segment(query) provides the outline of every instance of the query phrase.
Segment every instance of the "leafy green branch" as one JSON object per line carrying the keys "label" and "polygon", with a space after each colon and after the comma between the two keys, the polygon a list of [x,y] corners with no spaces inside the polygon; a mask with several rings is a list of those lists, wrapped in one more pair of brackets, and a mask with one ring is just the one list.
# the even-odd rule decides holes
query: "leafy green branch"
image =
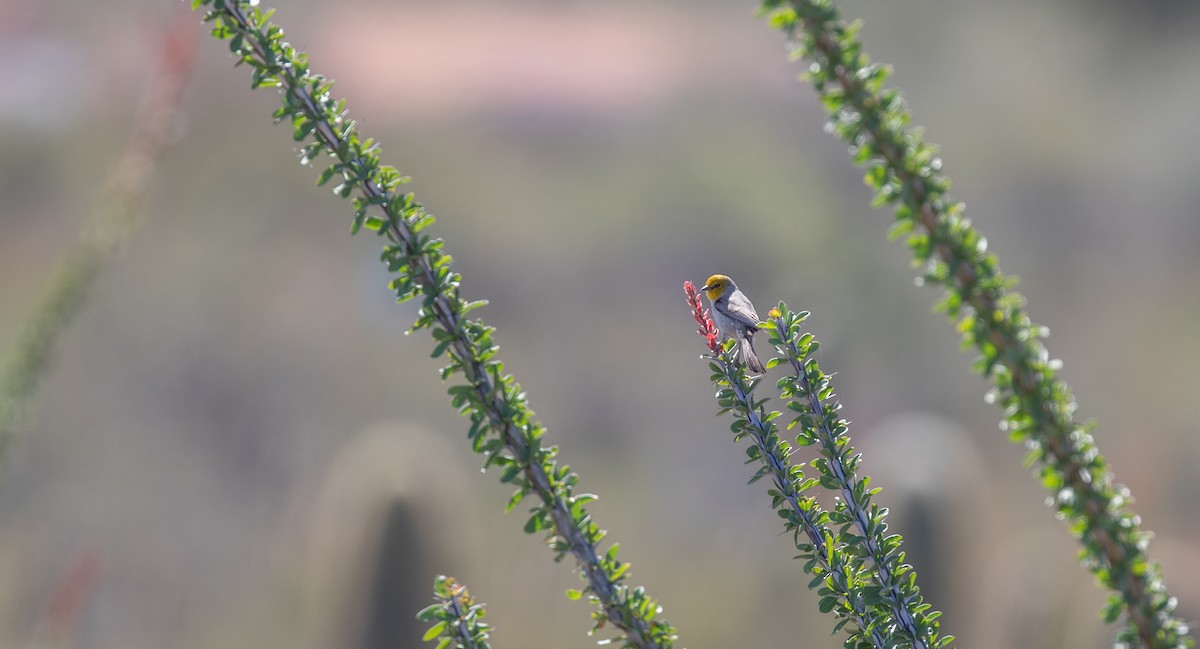
{"label": "leafy green branch", "polygon": [[193,0],[192,7],[206,7],[205,21],[213,23],[212,35],[227,41],[239,64],[252,68],[252,86],[279,88],[283,104],[274,114],[276,122],[290,120],[296,142],[303,142],[301,159],[306,165],[325,153],[334,160],[319,174],[318,185],[338,177],[335,194],[353,199],[354,215],[351,233],[367,228],[386,240],[380,259],[396,277],[390,284],[401,302],[419,298],[421,306],[412,330],[428,329],[435,342],[433,357],[447,356],[449,362],[442,370],[443,381],[457,374],[465,380],[448,388],[452,404],[470,420],[469,436],[474,450],[484,456],[484,466],[498,466],[501,481],[517,487],[506,508],[514,508],[527,496],[537,496],[525,528],[528,533],[543,532],[558,561],[569,553],[574,557],[586,588],[569,593],[574,599],[586,595],[595,604],[593,633],[610,623],[621,631],[622,646],[646,649],[672,647],[676,630],[658,616],[662,608],[640,588],[631,588],[624,583],[630,565],[618,560],[616,544],[603,553],[597,548],[605,536],[584,507],[595,495],[574,493],[579,476],[557,461],[557,447],[543,445],[544,427],[534,419],[521,388],[497,359],[492,327],[466,315],[486,302],[468,302],[460,296],[460,275],[451,269],[451,257],[443,251],[443,241],[424,233],[435,220],[411,194],[399,190],[409,180],[392,167],[380,164],[379,147],[372,139],[361,140],[354,121],[347,119],[345,101],[332,98],[332,82],[310,70],[307,55],[285,42],[283,30],[269,21],[273,12],[259,9],[256,1]]}
{"label": "leafy green branch", "polygon": [[191,74],[197,37],[192,24],[177,17],[173,25],[166,29],[159,50],[159,61],[148,82],[134,120],[135,126],[124,149],[114,165],[102,203],[84,224],[80,239],[61,262],[6,352],[0,367],[0,458],[4,457],[8,445],[26,419],[39,384],[50,367],[59,342],[83,308],[108,260],[115,254],[137,223],[145,193],[170,140],[171,127],[177,116],[185,85]]}
{"label": "leafy green branch", "polygon": [[93,246],[82,245],[62,261],[55,275],[44,290],[39,303],[26,318],[15,340],[6,352],[0,377],[0,457],[4,456],[8,446],[27,415],[27,411],[39,384],[48,369],[58,342],[83,306],[94,285],[105,255]]}
{"label": "leafy green branch", "polygon": [[1175,601],[1168,593],[1157,566],[1146,555],[1149,534],[1142,531],[1127,488],[1118,484],[1084,424],[1073,418],[1077,407],[1069,386],[1055,374],[1061,363],[1051,359],[1041,340],[1047,336],[1046,328],[1034,324],[1024,310],[1025,299],[1013,290],[1015,281],[1001,273],[996,257],[986,251],[986,241],[964,216],[964,205],[948,197],[949,180],[941,173],[942,162],[911,124],[911,118],[898,91],[884,88],[890,69],[870,62],[857,37],[858,25],[845,25],[830,0],[763,0],[762,9],[773,26],[785,32],[794,56],[811,62],[805,76],[816,89],[830,115],[832,129],[850,145],[854,162],[867,167],[866,181],[876,192],[875,205],[892,204],[896,213],[890,236],[905,236],[917,266],[924,266],[923,282],[942,285],[946,291],[937,307],[958,325],[966,347],[973,346],[981,353],[973,369],[994,382],[991,398],[1005,409],[1004,425],[1012,439],[1029,447],[1029,463],[1038,463],[1040,479],[1053,495],[1053,504],[1082,545],[1081,560],[1112,591],[1103,614],[1111,622],[1125,612],[1129,621],[1116,636],[1119,642],[1137,642],[1146,647],[1191,647],[1187,625],[1174,615]]}
{"label": "leafy green branch", "polygon": [[[785,521],[785,530],[792,532],[806,571],[814,576],[808,587],[818,589],[820,611],[837,617],[834,632],[845,629],[849,636],[844,646],[882,649],[897,646],[891,634],[896,625],[891,611],[882,607],[879,589],[871,587],[870,568],[866,566],[861,553],[854,552],[843,531],[835,534],[830,529],[831,515],[807,492],[822,481],[805,475],[802,466],[790,464],[793,446],[781,438],[775,419],[782,414],[778,411],[766,412],[766,399],[758,400],[752,396],[762,380],[747,378],[744,367],[731,356],[732,340],[723,347],[718,343],[719,335],[693,283],[685,281],[684,290],[700,335],[705,339],[710,352],[703,357],[709,359],[720,414],[731,413],[736,418],[731,425],[735,441],[749,437],[753,443],[746,448],[748,463],[758,461],[762,464],[751,479],[751,484],[769,475],[774,486],[767,491],[772,498],[771,505]],[[762,325],[769,329],[775,326],[769,322]]]}
{"label": "leafy green branch", "polygon": [[835,400],[830,378],[812,357],[819,345],[811,333],[803,332],[800,327],[809,314],[791,312],[783,302],[771,312],[768,330],[772,344],[783,356],[770,366],[787,363],[793,371],[779,380],[778,385],[789,409],[798,414],[788,427],[800,426],[796,441],[802,445],[818,445],[822,456],[812,463],[821,473],[821,485],[841,495],[830,515],[831,522],[839,526],[839,535],[853,551],[860,552],[873,563],[872,577],[876,584],[870,595],[889,608],[899,638],[889,638],[892,646],[908,645],[917,648],[948,646],[953,636],[937,637],[939,614],[924,602],[916,585],[912,566],[904,563],[900,534],[887,534],[886,510],[870,502],[879,489],[870,487],[870,477],[857,478],[856,471],[862,455],[856,454],[848,436],[848,422],[839,416],[841,404]]}
{"label": "leafy green branch", "polygon": [[487,614],[482,605],[476,603],[465,586],[459,583],[452,577],[440,575],[435,579],[434,596],[436,603],[421,610],[417,615],[418,620],[433,623],[424,636],[425,641],[439,640],[436,649],[445,649],[452,645],[457,649],[489,649],[488,638],[492,627],[480,620]]}

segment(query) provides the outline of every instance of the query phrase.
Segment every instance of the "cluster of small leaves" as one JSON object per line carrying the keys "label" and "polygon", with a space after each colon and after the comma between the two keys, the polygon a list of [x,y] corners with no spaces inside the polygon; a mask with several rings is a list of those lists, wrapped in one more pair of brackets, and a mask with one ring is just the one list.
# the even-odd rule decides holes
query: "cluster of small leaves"
{"label": "cluster of small leaves", "polygon": [[973,368],[995,382],[990,398],[1003,407],[1010,436],[1030,448],[1029,463],[1038,463],[1041,480],[1053,494],[1052,503],[1082,544],[1082,561],[1113,594],[1103,614],[1111,622],[1124,610],[1129,622],[1117,635],[1118,642],[1135,642],[1148,647],[1191,646],[1187,625],[1174,615],[1175,600],[1168,594],[1157,567],[1146,555],[1147,536],[1130,506],[1130,494],[1115,479],[1088,432],[1088,426],[1074,419],[1076,404],[1068,386],[1057,377],[1058,361],[1051,360],[1042,342],[1047,330],[1033,323],[1024,310],[1025,299],[1013,290],[1015,282],[1001,273],[995,256],[986,252],[986,241],[964,216],[964,206],[948,197],[949,180],[942,174],[935,148],[922,140],[897,90],[884,88],[890,69],[869,61],[857,37],[857,25],[844,24],[830,0],[764,0],[762,10],[773,26],[787,33],[794,57],[810,61],[805,77],[815,87],[831,117],[828,128],[849,143],[855,163],[866,166],[865,182],[876,191],[875,205],[892,204],[896,213],[890,236],[906,236],[917,266],[924,268],[922,282],[942,285],[947,290],[937,306],[956,322],[966,347],[973,346],[981,353]]}
{"label": "cluster of small leaves", "polygon": [[364,227],[386,240],[380,259],[396,277],[390,284],[401,302],[418,298],[421,305],[412,330],[428,329],[435,342],[433,357],[446,356],[449,361],[442,371],[443,381],[459,373],[465,382],[449,387],[452,404],[470,420],[469,438],[475,451],[485,456],[484,465],[501,468],[501,480],[517,487],[507,506],[510,510],[531,494],[537,500],[525,529],[531,533],[543,532],[558,559],[571,552],[587,585],[583,590],[595,604],[593,633],[609,623],[620,629],[622,646],[644,648],[672,646],[676,631],[664,620],[656,619],[662,608],[641,589],[623,584],[629,565],[618,560],[616,544],[603,554],[596,548],[605,535],[583,506],[596,496],[573,493],[578,476],[556,460],[557,447],[542,445],[545,428],[534,419],[523,391],[497,359],[492,327],[466,315],[485,302],[468,302],[460,296],[460,275],[451,269],[451,257],[443,251],[443,241],[424,233],[434,220],[412,194],[398,191],[409,179],[380,162],[379,148],[372,140],[360,138],[354,121],[348,119],[344,100],[333,99],[331,81],[310,71],[307,56],[285,41],[282,29],[270,22],[272,12],[259,10],[255,1],[193,0],[193,7],[205,6],[214,37],[226,39],[238,62],[252,67],[252,86],[279,88],[283,104],[275,114],[276,121],[290,121],[296,141],[302,143],[300,161],[307,165],[326,153],[333,161],[319,174],[318,185],[337,177],[336,195],[353,198],[355,212],[352,233]]}
{"label": "cluster of small leaves", "polygon": [[870,478],[855,476],[861,457],[850,444],[847,421],[839,415],[841,404],[836,400],[829,376],[823,372],[813,356],[819,345],[811,333],[801,331],[809,312],[793,312],[782,301],[771,313],[768,331],[771,342],[783,356],[773,360],[769,367],[787,363],[793,371],[779,380],[777,386],[789,409],[797,414],[787,428],[799,428],[797,443],[804,446],[817,445],[822,455],[812,462],[819,474],[819,484],[840,496],[834,509],[829,512],[829,522],[837,528],[836,541],[845,544],[845,552],[856,554],[859,560],[871,560],[874,585],[864,588],[870,603],[884,607],[896,625],[882,629],[889,646],[922,648],[948,646],[953,636],[937,637],[939,612],[931,610],[921,597],[912,566],[905,563],[901,535],[888,533],[887,509],[870,502],[879,489],[870,487]]}
{"label": "cluster of small leaves", "polygon": [[[785,529],[792,533],[806,572],[814,576],[808,587],[818,589],[820,612],[833,614],[837,620],[833,631],[845,630],[849,636],[843,645],[849,648],[890,647],[884,631],[890,626],[889,617],[880,617],[878,589],[871,587],[871,578],[859,553],[850,552],[829,528],[831,517],[808,492],[820,482],[805,475],[802,465],[793,465],[789,460],[795,449],[782,438],[775,420],[782,414],[778,411],[766,412],[766,399],[755,399],[753,395],[762,378],[748,378],[744,367],[733,355],[734,344],[732,340],[702,356],[708,360],[712,379],[717,389],[718,415],[729,413],[735,418],[731,426],[735,442],[749,438],[750,443],[746,448],[747,462],[762,464],[748,482],[752,483],[769,476],[773,485],[768,489],[772,506],[784,521]],[[708,319],[694,285],[685,281],[684,289],[694,317]],[[708,332],[716,331],[710,320],[701,323],[698,332],[709,346],[713,341]],[[767,321],[762,327],[769,329],[775,325]]]}
{"label": "cluster of small leaves", "polygon": [[490,634],[491,626],[480,620],[487,614],[482,604],[476,604],[465,585],[458,583],[453,577],[440,575],[434,581],[434,597],[436,603],[425,608],[416,615],[419,620],[433,623],[424,636],[425,641],[438,640],[437,649],[445,649],[452,646],[458,649],[487,649],[491,646],[486,642]]}

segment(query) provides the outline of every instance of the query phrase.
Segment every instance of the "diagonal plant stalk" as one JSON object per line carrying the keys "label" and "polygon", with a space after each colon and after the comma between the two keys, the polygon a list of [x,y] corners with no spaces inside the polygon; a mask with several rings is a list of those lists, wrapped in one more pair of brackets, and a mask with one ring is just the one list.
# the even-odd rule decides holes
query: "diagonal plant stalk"
{"label": "diagonal plant stalk", "polygon": [[398,191],[409,180],[380,162],[377,144],[359,138],[355,123],[346,119],[345,101],[331,98],[332,83],[321,75],[310,72],[307,57],[285,41],[283,30],[269,21],[273,11],[261,11],[256,0],[192,0],[193,8],[204,6],[215,37],[227,40],[239,63],[253,67],[252,87],[279,87],[284,105],[274,113],[276,121],[291,119],[296,141],[308,141],[302,148],[302,162],[308,164],[324,152],[335,160],[319,176],[318,185],[338,176],[342,182],[333,190],[341,197],[354,195],[355,216],[351,231],[355,233],[365,226],[387,241],[380,258],[397,277],[390,283],[400,302],[421,297],[421,307],[412,329],[428,329],[436,343],[432,356],[447,355],[449,363],[442,371],[443,380],[461,372],[466,382],[449,387],[452,404],[471,420],[469,434],[474,450],[485,456],[484,466],[502,467],[501,481],[518,487],[507,505],[510,510],[531,493],[537,498],[525,528],[528,533],[543,532],[558,561],[569,552],[575,559],[586,589],[568,593],[575,599],[586,593],[595,605],[593,634],[608,623],[620,630],[622,646],[644,649],[673,647],[676,629],[657,617],[662,608],[640,588],[631,588],[624,583],[630,564],[619,562],[615,543],[603,555],[597,547],[605,535],[583,506],[596,496],[574,492],[578,476],[556,460],[557,448],[541,444],[546,429],[534,419],[522,389],[494,357],[498,349],[492,339],[493,328],[466,315],[485,302],[468,302],[459,295],[460,275],[452,270],[441,240],[422,233],[434,220],[412,194]]}
{"label": "diagonal plant stalk", "polygon": [[452,645],[457,649],[491,649],[488,642],[491,626],[481,621],[487,612],[481,604],[477,604],[465,586],[459,583],[452,577],[440,575],[435,579],[434,590],[435,604],[428,606],[416,615],[419,620],[434,623],[422,638],[427,641],[438,639],[437,649],[443,649]]}
{"label": "diagonal plant stalk", "polygon": [[916,585],[912,566],[903,563],[900,534],[887,534],[886,510],[870,502],[879,489],[869,487],[870,478],[855,476],[862,455],[856,454],[848,436],[848,422],[839,416],[841,404],[835,400],[829,376],[822,371],[813,356],[819,344],[810,333],[802,332],[801,326],[809,314],[791,312],[782,301],[769,317],[769,339],[793,372],[778,381],[782,398],[787,399],[789,409],[799,413],[788,427],[799,425],[798,444],[819,445],[822,457],[813,462],[822,475],[822,485],[838,493],[840,498],[830,517],[841,529],[840,533],[854,550],[865,554],[873,563],[872,577],[878,589],[878,598],[888,608],[897,626],[898,645],[922,649],[949,645],[952,637],[939,639],[937,618],[941,615],[925,603]]}
{"label": "diagonal plant stalk", "polygon": [[172,25],[165,30],[158,63],[147,84],[134,120],[135,127],[109,178],[103,202],[85,223],[79,240],[61,262],[20,329],[16,338],[6,351],[0,369],[0,460],[4,457],[7,447],[27,418],[39,384],[49,369],[59,342],[83,308],[106,264],[114,256],[138,223],[143,199],[161,158],[171,142],[170,131],[179,111],[183,92],[192,69],[197,38],[193,26],[177,15]]}
{"label": "diagonal plant stalk", "polygon": [[13,439],[29,416],[28,412],[39,384],[49,368],[56,348],[62,336],[86,303],[106,255],[92,245],[81,245],[63,260],[40,297],[39,302],[25,319],[17,336],[5,354],[0,372],[0,458],[4,457]]}
{"label": "diagonal plant stalk", "polygon": [[1149,538],[1129,504],[1132,500],[1127,487],[1119,485],[1088,431],[1089,426],[1074,419],[1077,406],[1069,386],[1055,375],[1060,363],[1050,358],[1042,341],[1047,330],[1033,323],[1024,309],[1025,299],[1013,289],[1015,281],[1001,273],[996,257],[986,252],[986,241],[964,217],[964,206],[947,195],[949,183],[935,150],[910,126],[911,118],[898,91],[883,88],[890,70],[868,60],[857,37],[857,25],[845,25],[830,0],[763,0],[762,9],[772,25],[786,33],[794,56],[811,61],[806,77],[820,95],[831,117],[831,129],[850,144],[854,162],[867,167],[866,181],[876,192],[875,205],[892,204],[895,209],[894,237],[906,236],[917,266],[924,266],[923,282],[940,284],[947,290],[937,306],[956,322],[966,347],[975,346],[981,354],[973,369],[995,383],[990,397],[1005,409],[1004,425],[1012,439],[1029,447],[1029,463],[1039,463],[1039,477],[1053,495],[1053,505],[1082,545],[1081,560],[1104,586],[1112,590],[1102,616],[1114,622],[1124,610],[1129,622],[1117,633],[1117,641],[1158,648],[1192,646],[1187,625],[1174,614],[1176,603],[1163,582],[1158,565],[1150,561],[1145,550]]}
{"label": "diagonal plant stalk", "polygon": [[[844,628],[849,635],[844,646],[881,649],[900,646],[887,637],[895,624],[891,612],[877,605],[882,599],[869,587],[870,577],[861,556],[829,529],[830,515],[808,492],[819,480],[805,476],[801,466],[790,464],[793,447],[780,437],[775,420],[781,413],[777,411],[766,412],[764,400],[755,400],[752,395],[761,380],[748,378],[742,365],[731,356],[732,345],[720,346],[718,333],[693,283],[685,281],[684,290],[700,335],[705,339],[710,352],[702,357],[709,359],[720,413],[731,412],[736,418],[731,427],[735,434],[734,441],[749,437],[754,445],[747,447],[748,463],[757,460],[763,463],[749,482],[770,476],[774,487],[768,490],[774,508],[785,521],[785,530],[792,532],[806,571],[814,576],[809,588],[819,587],[820,610],[838,617],[834,632]],[[773,323],[764,323],[765,328],[773,327]]]}

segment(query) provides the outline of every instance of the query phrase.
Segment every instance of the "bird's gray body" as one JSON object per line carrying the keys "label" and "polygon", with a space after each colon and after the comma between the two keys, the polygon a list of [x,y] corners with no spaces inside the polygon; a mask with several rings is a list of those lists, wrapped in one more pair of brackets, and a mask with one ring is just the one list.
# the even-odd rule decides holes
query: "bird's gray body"
{"label": "bird's gray body", "polygon": [[764,373],[765,369],[753,349],[752,338],[759,328],[760,320],[750,300],[737,287],[733,280],[729,279],[729,286],[723,294],[712,302],[712,311],[714,322],[723,335],[738,340],[740,357],[746,362],[748,368],[757,373]]}

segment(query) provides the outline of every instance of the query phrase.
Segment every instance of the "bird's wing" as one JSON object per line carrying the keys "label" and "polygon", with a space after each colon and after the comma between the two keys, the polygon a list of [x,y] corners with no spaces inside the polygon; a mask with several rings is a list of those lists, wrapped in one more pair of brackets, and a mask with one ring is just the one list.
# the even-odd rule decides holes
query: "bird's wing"
{"label": "bird's wing", "polygon": [[740,293],[737,293],[729,298],[726,305],[726,315],[740,322],[745,325],[753,328],[757,328],[761,322],[750,300]]}

